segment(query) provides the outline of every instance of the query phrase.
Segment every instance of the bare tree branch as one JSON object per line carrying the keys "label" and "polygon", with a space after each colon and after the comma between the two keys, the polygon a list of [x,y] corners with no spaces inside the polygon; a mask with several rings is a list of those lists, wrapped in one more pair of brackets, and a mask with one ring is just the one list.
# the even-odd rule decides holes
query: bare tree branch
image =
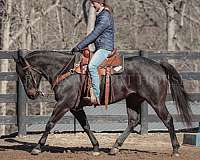
{"label": "bare tree branch", "polygon": [[200,21],[199,20],[187,15],[188,14],[184,13],[181,12],[175,8],[175,11],[180,15],[181,15],[191,21],[199,25],[200,25]]}
{"label": "bare tree branch", "polygon": [[[30,23],[25,26],[22,27],[16,34],[16,36],[15,34],[12,38],[11,36],[12,40],[9,42],[9,46],[11,46],[14,41],[21,36],[24,31],[25,30],[29,27],[33,26],[35,24],[40,20],[42,16],[41,16],[37,18]],[[57,7],[59,4],[59,0],[57,0],[55,4],[49,7],[43,14],[43,16],[47,15],[47,14]]]}
{"label": "bare tree branch", "polygon": [[76,13],[74,12],[75,11],[65,6],[62,6],[63,10],[64,9],[74,17],[76,17]]}

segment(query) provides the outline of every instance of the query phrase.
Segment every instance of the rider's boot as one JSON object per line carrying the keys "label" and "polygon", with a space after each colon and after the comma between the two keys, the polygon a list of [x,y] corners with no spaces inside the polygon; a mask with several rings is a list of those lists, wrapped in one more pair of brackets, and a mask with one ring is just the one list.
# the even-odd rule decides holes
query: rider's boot
{"label": "rider's boot", "polygon": [[91,86],[90,91],[90,95],[92,96],[88,97],[83,97],[83,99],[84,101],[94,105],[95,106],[101,105],[100,104],[99,98],[96,97],[93,91],[93,89]]}

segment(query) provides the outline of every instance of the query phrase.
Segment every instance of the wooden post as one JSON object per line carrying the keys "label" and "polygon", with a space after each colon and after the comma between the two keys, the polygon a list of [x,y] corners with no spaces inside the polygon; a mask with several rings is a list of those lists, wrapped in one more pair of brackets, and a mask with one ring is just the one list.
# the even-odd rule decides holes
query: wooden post
{"label": "wooden post", "polygon": [[18,130],[18,136],[25,136],[26,134],[26,125],[24,121],[24,119],[26,115],[26,94],[24,90],[23,86],[20,80],[18,78],[17,83],[17,114]]}
{"label": "wooden post", "polygon": [[[148,105],[146,101],[144,101],[141,106],[141,129],[140,133],[143,134],[148,134]],[[141,51],[139,52],[139,56],[146,57],[148,58],[148,55]]]}
{"label": "wooden post", "polygon": [[148,105],[146,101],[142,103],[141,108],[141,134],[148,134]]}
{"label": "wooden post", "polygon": [[197,147],[200,147],[200,123],[199,121],[198,132],[196,133],[184,133],[183,138],[183,145],[189,145]]}
{"label": "wooden post", "polygon": [[76,134],[76,118],[74,116],[74,134]]}

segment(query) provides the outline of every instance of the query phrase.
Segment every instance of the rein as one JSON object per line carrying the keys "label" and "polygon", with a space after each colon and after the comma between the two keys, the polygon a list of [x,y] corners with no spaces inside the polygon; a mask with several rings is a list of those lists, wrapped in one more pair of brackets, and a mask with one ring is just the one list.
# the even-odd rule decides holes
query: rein
{"label": "rein", "polygon": [[38,89],[37,88],[37,84],[32,72],[34,71],[35,72],[40,73],[38,74],[42,75],[42,72],[30,65],[28,61],[24,59],[26,66],[21,69],[24,70],[28,70],[29,71],[31,76],[33,80],[33,84],[35,89],[36,89],[36,93],[39,95],[45,96],[44,95],[44,93]]}
{"label": "rein", "polygon": [[69,69],[71,70],[63,74],[58,75],[52,83],[52,89],[60,82],[66,78],[72,75],[73,73],[74,75],[75,68],[73,69]]}
{"label": "rein", "polygon": [[63,73],[66,69],[66,67],[67,69],[73,60],[74,60],[75,56],[74,56],[67,65],[63,67],[61,71],[56,77],[53,81],[52,84],[52,89],[59,83],[66,78],[74,74],[76,70],[77,66],[76,66],[72,69],[71,69],[67,72],[63,74]]}

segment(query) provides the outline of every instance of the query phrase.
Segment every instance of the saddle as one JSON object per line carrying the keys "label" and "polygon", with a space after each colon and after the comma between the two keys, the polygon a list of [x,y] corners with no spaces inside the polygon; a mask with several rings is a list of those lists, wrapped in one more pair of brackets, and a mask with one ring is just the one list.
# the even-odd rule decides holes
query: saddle
{"label": "saddle", "polygon": [[[118,74],[123,72],[123,59],[117,50],[118,49],[114,49],[110,55],[106,58],[98,68],[98,72],[100,79],[100,81],[105,82],[101,84],[101,89],[100,87],[101,93],[100,100],[101,104],[105,104],[106,109],[106,111],[108,107],[108,103],[113,100],[111,100],[111,76],[114,74]],[[91,52],[88,47],[83,49],[82,53],[78,58],[75,63],[75,72],[80,74],[83,76],[87,76],[87,83],[85,83],[86,86],[82,88],[85,88],[86,96],[93,96],[91,89],[91,79],[89,74],[88,73],[88,65],[93,54]]]}
{"label": "saddle", "polygon": [[[123,59],[117,50],[118,49],[114,49],[111,54],[109,54],[108,58],[107,58],[102,62],[98,68],[98,72],[99,76],[105,76],[108,69],[110,69],[110,75],[117,74],[123,72]],[[93,55],[89,49],[88,48],[84,48],[81,55],[80,56],[76,58],[75,67],[76,68],[75,71],[80,74],[84,74],[83,75],[87,74],[87,67]]]}
{"label": "saddle", "polygon": [[[124,68],[124,57],[121,55],[119,53],[115,48],[110,55],[106,58],[98,68],[98,72],[100,79],[101,84],[100,91],[101,91],[100,96],[100,102],[101,104],[105,104],[107,110],[109,101],[110,102],[112,102],[111,89],[109,88],[112,88],[111,83],[111,76],[114,74],[119,74],[123,72]],[[65,71],[66,66],[62,67],[61,74],[58,75],[52,83],[52,88],[54,88],[58,83],[71,75],[75,72],[81,75],[81,79],[85,81],[81,87],[81,93],[86,97],[92,97],[92,95],[94,99],[94,95],[91,88],[92,88],[90,75],[88,69],[88,65],[93,54],[92,54],[88,48],[85,48],[82,52],[82,54],[76,55],[74,64],[74,68],[69,71]]]}

